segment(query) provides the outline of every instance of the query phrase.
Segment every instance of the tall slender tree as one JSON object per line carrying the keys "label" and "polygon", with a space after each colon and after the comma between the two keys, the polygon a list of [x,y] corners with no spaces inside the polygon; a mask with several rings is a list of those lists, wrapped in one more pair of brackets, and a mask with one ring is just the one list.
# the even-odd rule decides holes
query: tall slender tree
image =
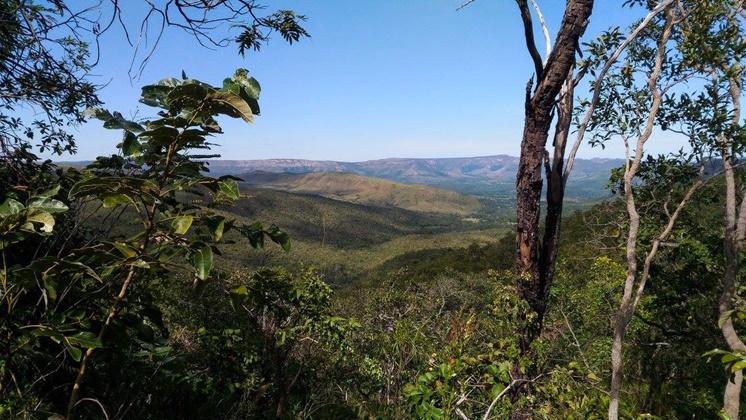
{"label": "tall slender tree", "polygon": [[[517,294],[524,303],[518,316],[521,321],[517,331],[521,355],[530,360],[533,355],[532,344],[541,333],[551,286],[554,279],[566,178],[565,169],[565,153],[573,106],[573,92],[576,82],[575,75],[576,53],[579,49],[580,38],[585,32],[594,4],[593,0],[568,0],[558,33],[547,57],[543,60],[535,43],[533,22],[528,0],[516,0],[524,26],[526,45],[534,64],[535,74],[526,87],[525,119],[516,187],[517,209],[516,257]],[[526,393],[531,377],[535,372],[535,366],[529,366],[528,370],[515,366],[513,376],[518,381],[513,396],[514,402]],[[547,174],[547,208],[543,237],[540,231],[540,212],[543,183],[542,168]],[[551,159],[547,146],[550,130],[556,113],[557,120],[552,147]],[[517,412],[513,418],[526,418],[529,414]]]}

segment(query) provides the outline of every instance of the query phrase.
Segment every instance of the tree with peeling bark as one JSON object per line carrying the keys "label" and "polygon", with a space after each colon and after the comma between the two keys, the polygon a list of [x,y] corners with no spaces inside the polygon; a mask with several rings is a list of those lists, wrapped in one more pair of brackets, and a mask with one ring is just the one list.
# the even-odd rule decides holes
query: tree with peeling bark
{"label": "tree with peeling bark", "polygon": [[[564,191],[568,172],[565,168],[565,151],[572,117],[574,88],[578,80],[575,74],[576,54],[593,8],[593,0],[568,0],[556,40],[543,61],[535,43],[533,21],[528,0],[516,0],[524,26],[527,49],[534,63],[535,75],[527,85],[525,108],[525,121],[516,186],[517,207],[516,259],[517,295],[525,303],[519,315],[520,323],[517,331],[521,356],[526,360],[532,360],[532,345],[541,333],[551,286],[553,281],[558,248]],[[529,361],[529,367],[514,366],[513,375],[519,382],[512,395],[513,401],[517,401],[527,393],[531,378],[537,373],[535,363]],[[540,232],[540,206],[543,183],[543,168],[547,178],[547,211],[543,236]],[[550,131],[556,110],[557,120],[552,146],[553,150],[551,161],[547,145]],[[524,418],[531,415],[526,413],[515,413],[514,418]]]}

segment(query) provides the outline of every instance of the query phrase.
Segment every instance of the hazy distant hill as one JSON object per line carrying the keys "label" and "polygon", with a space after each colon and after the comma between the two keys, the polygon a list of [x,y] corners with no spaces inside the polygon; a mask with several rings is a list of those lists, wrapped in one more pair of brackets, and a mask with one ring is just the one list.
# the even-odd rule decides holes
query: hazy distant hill
{"label": "hazy distant hill", "polygon": [[308,173],[300,174],[258,171],[239,175],[249,185],[280,190],[295,193],[312,194],[343,201],[368,205],[399,208],[416,211],[466,215],[476,213],[482,208],[482,204],[474,197],[443,189],[422,185],[411,185],[378,178],[339,172]]}
{"label": "hazy distant hill", "polygon": [[[505,155],[479,157],[425,159],[399,158],[354,162],[319,161],[298,159],[241,160],[218,160],[209,162],[211,171],[216,174],[238,174],[256,171],[296,173],[343,172],[386,179],[409,184],[423,184],[470,194],[485,195],[510,195],[514,192],[515,179],[519,158]],[[597,198],[609,194],[602,188],[608,179],[610,170],[623,164],[623,159],[577,159],[568,183],[568,196]]]}

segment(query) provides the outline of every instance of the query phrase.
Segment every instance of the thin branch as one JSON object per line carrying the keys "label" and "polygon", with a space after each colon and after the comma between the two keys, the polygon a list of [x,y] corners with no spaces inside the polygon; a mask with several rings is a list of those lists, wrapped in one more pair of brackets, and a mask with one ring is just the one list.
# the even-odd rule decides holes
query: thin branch
{"label": "thin branch", "polygon": [[576,336],[567,316],[564,311],[560,308],[559,310],[562,315],[569,330],[572,336],[575,345],[578,350],[580,356],[587,370],[591,370],[588,362],[584,355],[580,344]]}
{"label": "thin branch", "polygon": [[488,420],[491,412],[498,401],[513,388],[513,386],[520,382],[524,382],[521,380],[513,380],[508,386],[495,397],[485,413],[482,420]]}
{"label": "thin branch", "polygon": [[515,0],[519,8],[524,28],[524,35],[528,51],[533,61],[535,69],[537,84],[537,88],[539,85],[538,81],[542,78],[544,67],[541,57],[537,49],[534,38],[532,19],[530,11],[528,6],[526,0]]}
{"label": "thin branch", "polygon": [[82,398],[78,401],[77,405],[84,401],[89,401],[93,402],[98,405],[102,412],[106,420],[110,419],[104,407],[101,402],[96,399],[85,397],[87,398]]}
{"label": "thin branch", "polygon": [[658,4],[637,26],[630,35],[614,52],[608,60],[598,75],[595,82],[594,91],[591,102],[584,118],[578,129],[576,139],[569,154],[564,174],[564,179],[566,183],[574,163],[574,159],[582,142],[588,125],[594,112],[600,96],[602,85],[602,81],[611,67],[630,43],[644,30],[654,17],[671,5],[676,0],[665,0]]}
{"label": "thin branch", "polygon": [[462,9],[472,3],[476,1],[477,0],[468,0],[468,1],[459,6],[456,10],[457,11],[461,10]]}
{"label": "thin branch", "polygon": [[543,35],[545,39],[546,47],[546,55],[543,64],[545,66],[552,49],[550,35],[543,15],[536,0],[531,0],[532,5],[537,14],[542,30]]}

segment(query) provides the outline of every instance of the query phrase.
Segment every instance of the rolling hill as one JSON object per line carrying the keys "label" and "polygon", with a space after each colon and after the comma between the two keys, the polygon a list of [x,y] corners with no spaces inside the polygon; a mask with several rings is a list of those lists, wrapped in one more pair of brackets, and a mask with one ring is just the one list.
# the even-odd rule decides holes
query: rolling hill
{"label": "rolling hill", "polygon": [[221,211],[245,224],[261,221],[265,226],[274,223],[290,235],[293,249],[288,255],[277,246],[268,244],[263,251],[248,250],[243,240],[222,246],[224,264],[271,265],[311,265],[318,268],[329,282],[339,285],[359,280],[380,267],[392,258],[415,251],[466,247],[473,243],[483,244],[493,241],[509,228],[509,222],[493,220],[478,221],[455,214],[411,211],[395,207],[381,207],[341,201],[314,195],[291,193],[277,190],[254,188],[244,185],[241,190],[243,197],[232,206],[221,207]]}
{"label": "rolling hill", "polygon": [[465,215],[477,213],[483,206],[477,198],[452,191],[421,185],[410,185],[383,179],[338,172],[296,174],[258,171],[239,175],[248,185],[302,194],[312,194],[347,202],[384,207],[395,207],[414,211]]}

